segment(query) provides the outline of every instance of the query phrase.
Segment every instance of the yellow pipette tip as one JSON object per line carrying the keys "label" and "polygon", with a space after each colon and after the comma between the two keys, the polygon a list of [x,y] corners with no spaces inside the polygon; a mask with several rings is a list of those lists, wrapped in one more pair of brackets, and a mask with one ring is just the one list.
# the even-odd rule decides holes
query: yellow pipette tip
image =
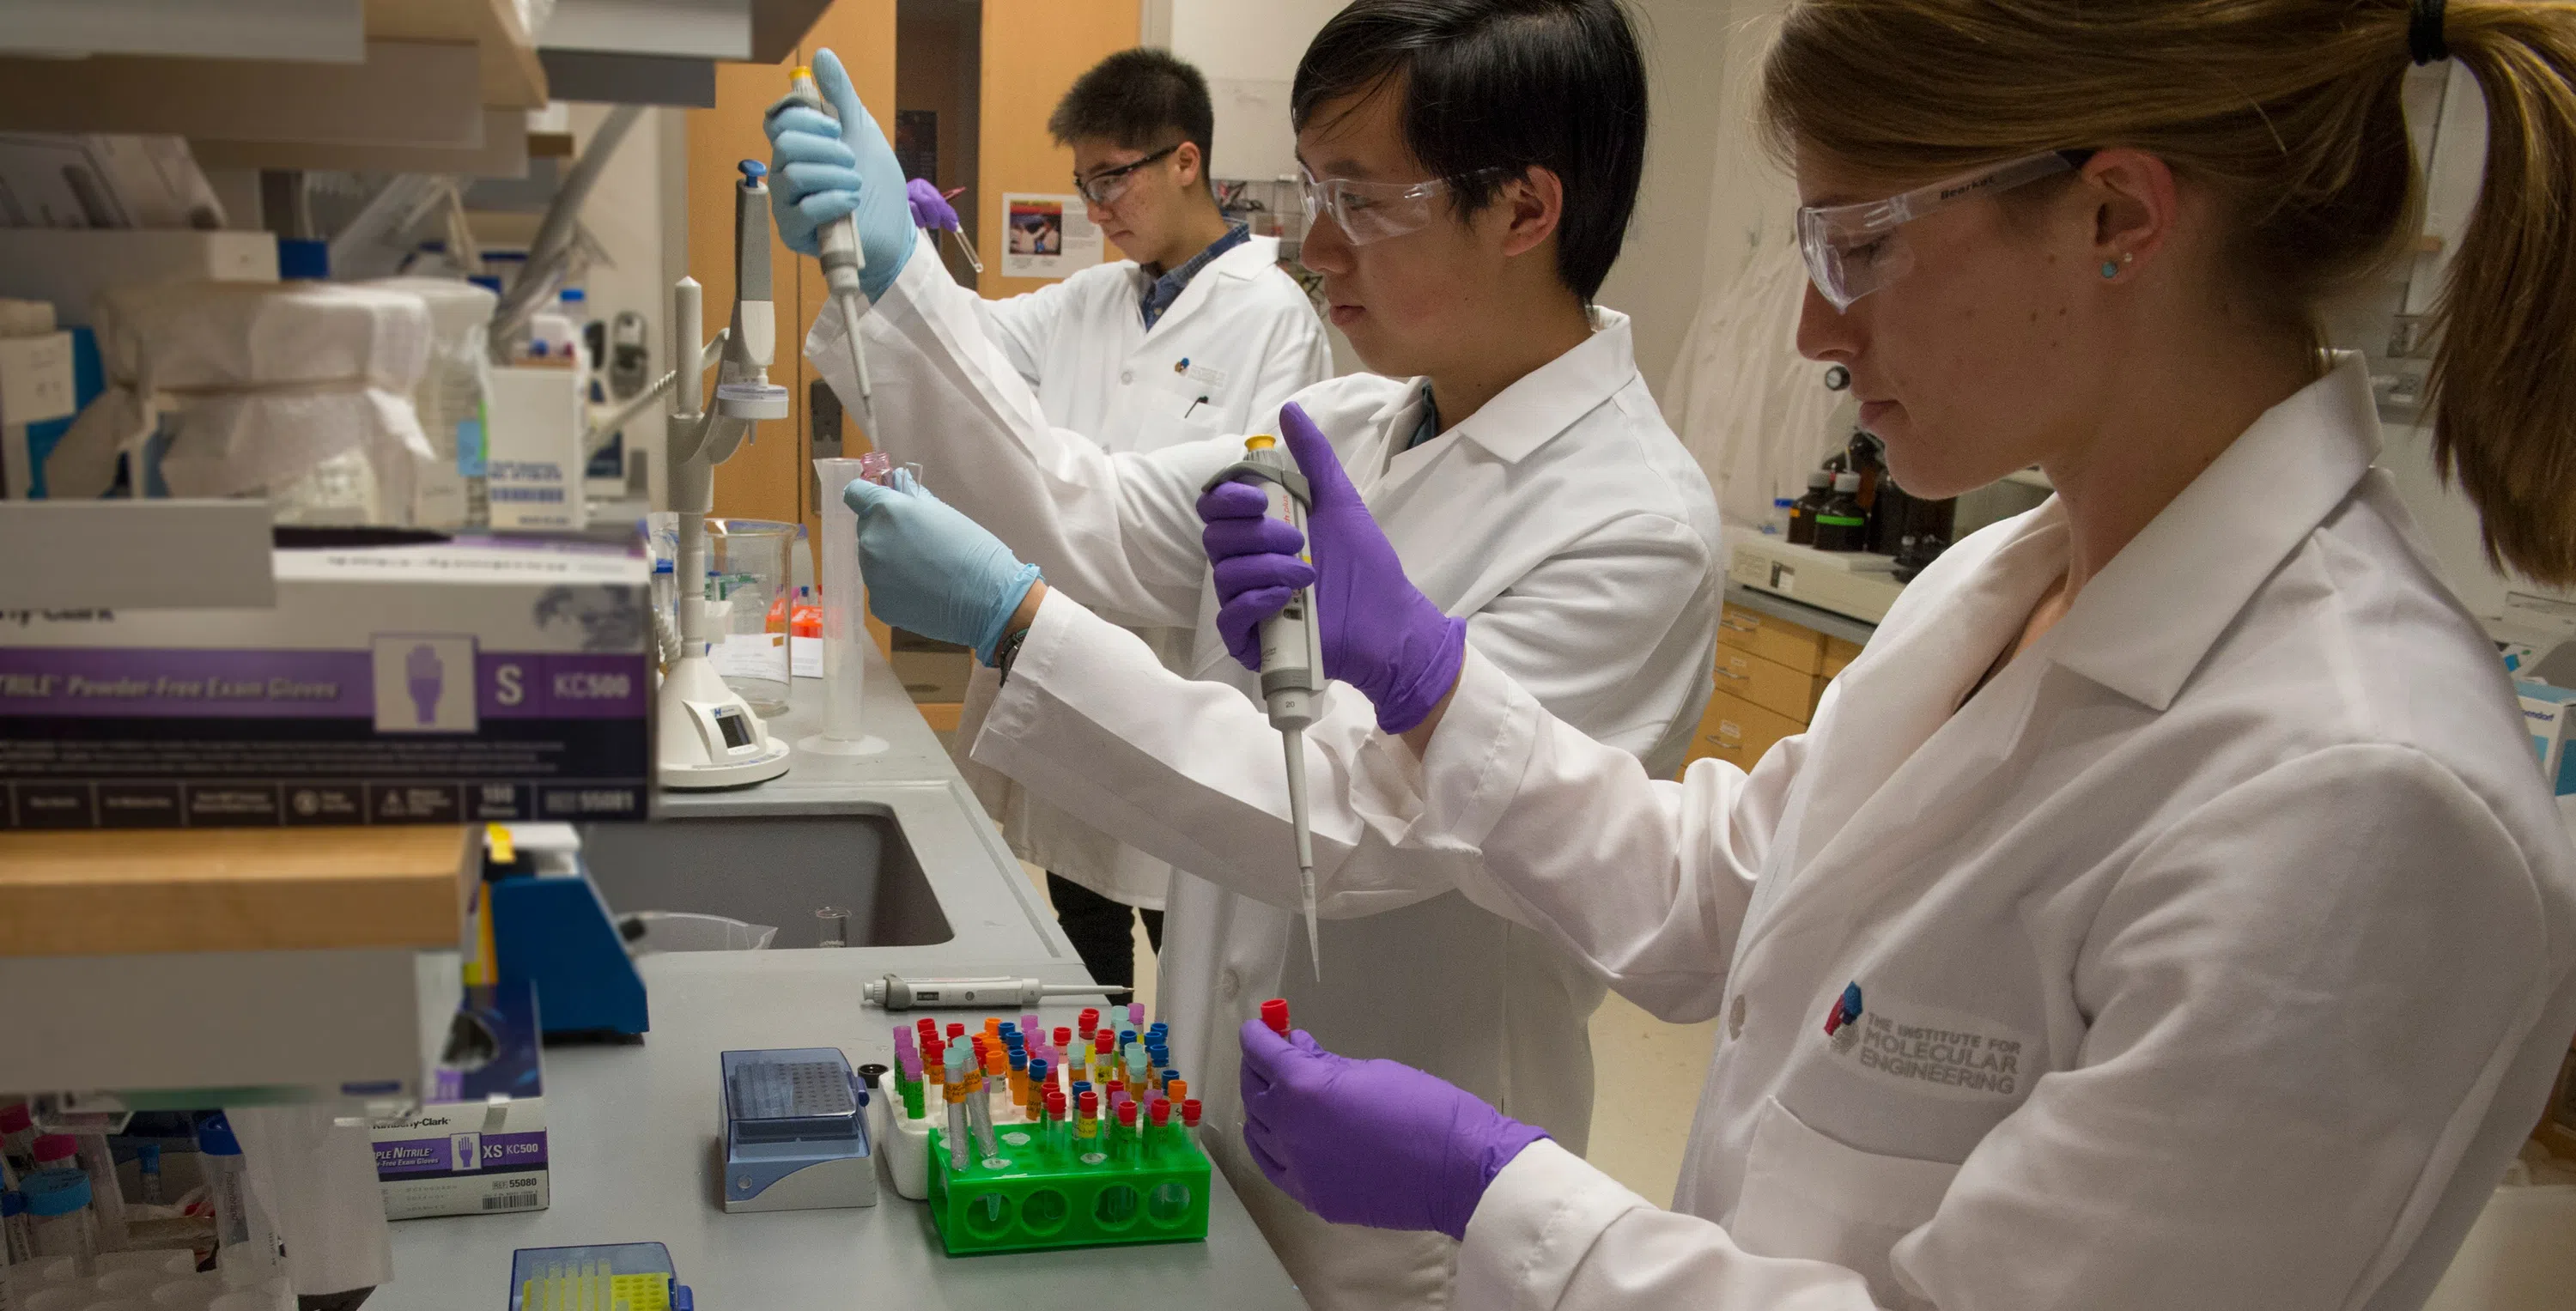
{"label": "yellow pipette tip", "polygon": [[791,80],[807,78],[813,74],[809,66],[797,66],[792,70]]}
{"label": "yellow pipette tip", "polygon": [[1277,444],[1277,438],[1269,435],[1254,435],[1246,438],[1245,446],[1247,451],[1255,451],[1268,449]]}

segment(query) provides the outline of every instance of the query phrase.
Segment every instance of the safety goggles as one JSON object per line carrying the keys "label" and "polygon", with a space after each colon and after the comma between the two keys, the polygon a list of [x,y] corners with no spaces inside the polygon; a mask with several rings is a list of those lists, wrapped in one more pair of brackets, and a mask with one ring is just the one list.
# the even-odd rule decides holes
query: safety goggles
{"label": "safety goggles", "polygon": [[2094,152],[2076,149],[2045,152],[1955,177],[1882,200],[1827,207],[1801,207],[1796,214],[1797,232],[1813,286],[1841,313],[1864,296],[1891,283],[1913,267],[1910,252],[1898,227],[1964,201],[1995,195],[2038,180],[2080,168]]}
{"label": "safety goggles", "polygon": [[1430,222],[1433,201],[1451,190],[1458,181],[1504,171],[1493,167],[1453,178],[1413,183],[1371,182],[1340,178],[1319,181],[1301,166],[1299,180],[1303,208],[1310,227],[1328,213],[1352,246],[1363,245],[1419,230]]}
{"label": "safety goggles", "polygon": [[1075,190],[1091,205],[1105,207],[1115,204],[1123,195],[1132,174],[1137,170],[1171,155],[1184,143],[1176,143],[1127,164],[1097,171],[1087,177],[1077,173],[1074,179]]}

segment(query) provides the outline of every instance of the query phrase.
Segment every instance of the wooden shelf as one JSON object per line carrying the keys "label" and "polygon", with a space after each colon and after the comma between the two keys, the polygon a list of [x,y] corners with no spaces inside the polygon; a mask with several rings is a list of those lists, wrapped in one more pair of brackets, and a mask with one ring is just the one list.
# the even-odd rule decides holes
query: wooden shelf
{"label": "wooden shelf", "polygon": [[464,935],[465,899],[479,868],[470,827],[413,827],[0,833],[0,956],[92,956],[146,953],[381,948],[456,950]]}

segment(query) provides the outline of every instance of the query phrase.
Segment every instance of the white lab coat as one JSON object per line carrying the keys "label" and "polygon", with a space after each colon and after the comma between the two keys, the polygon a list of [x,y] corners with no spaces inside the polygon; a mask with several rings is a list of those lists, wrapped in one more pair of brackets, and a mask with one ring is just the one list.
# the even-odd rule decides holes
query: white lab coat
{"label": "white lab coat", "polygon": [[[1396,784],[1374,800],[1473,897],[1545,927],[1664,1019],[1724,1017],[1672,1211],[1659,1211],[1558,1147],[1537,1144],[1497,1176],[1466,1231],[1457,1301],[1493,1308],[2024,1308],[2395,1311],[2420,1305],[2535,1119],[2576,1022],[2576,863],[2492,646],[2445,588],[2384,473],[2369,470],[2378,430],[2366,374],[2354,359],[2265,415],[2087,586],[2062,622],[1968,697],[2066,561],[2066,521],[2058,502],[1976,534],[1911,586],[1813,721],[1746,773],[1712,760],[1667,783],[1556,719],[1478,652],[1417,773],[1380,737],[1370,776]],[[1861,991],[1859,1017],[1824,1032],[1848,985]]]}
{"label": "white lab coat", "polygon": [[[898,458],[923,462],[928,482],[1042,569],[1067,606],[1049,598],[975,744],[975,757],[1176,866],[1159,993],[1178,1059],[1217,1129],[1205,1139],[1310,1301],[1335,1308],[1439,1304],[1448,1290],[1455,1245],[1440,1236],[1326,1226],[1269,1185],[1241,1150],[1235,1028],[1269,995],[1286,995],[1300,1024],[1343,1050],[1400,1057],[1456,1081],[1578,1146],[1588,1130],[1592,1085],[1586,1022],[1603,993],[1599,979],[1534,933],[1451,893],[1338,894],[1325,905],[1325,982],[1308,977],[1278,737],[1243,688],[1171,676],[1118,624],[1196,625],[1198,678],[1240,677],[1218,637],[1195,503],[1208,476],[1241,456],[1236,438],[1117,456],[1047,423],[929,261],[913,261],[862,324],[877,370],[880,419]],[[1713,497],[1636,374],[1626,318],[1604,311],[1592,338],[1514,384],[1448,433],[1405,451],[1423,412],[1423,385],[1360,374],[1318,384],[1296,398],[1330,437],[1413,578],[1436,604],[1470,619],[1469,641],[1590,732],[1668,774],[1678,766],[1709,689],[1722,560]],[[1372,863],[1390,855],[1343,765],[1375,734],[1373,708],[1346,688],[1332,688],[1308,743],[1318,866],[1365,883]]]}
{"label": "white lab coat", "polygon": [[[1143,324],[1138,302],[1152,278],[1133,260],[1094,266],[1031,293],[990,301],[945,282],[959,305],[970,305],[1003,358],[1031,389],[1048,424],[1086,436],[1108,451],[1150,451],[1210,437],[1251,431],[1298,390],[1331,376],[1331,360],[1322,324],[1304,290],[1278,266],[1278,238],[1255,235],[1202,268],[1150,330]],[[980,665],[971,674],[957,738],[960,769],[1020,857],[1124,904],[1162,909],[1171,868],[1027,793],[1004,774],[973,764],[964,753],[992,703],[997,679]],[[817,319],[809,356],[844,397],[856,394],[837,308]],[[1137,630],[1169,668],[1186,674],[1196,632],[1187,626]]]}

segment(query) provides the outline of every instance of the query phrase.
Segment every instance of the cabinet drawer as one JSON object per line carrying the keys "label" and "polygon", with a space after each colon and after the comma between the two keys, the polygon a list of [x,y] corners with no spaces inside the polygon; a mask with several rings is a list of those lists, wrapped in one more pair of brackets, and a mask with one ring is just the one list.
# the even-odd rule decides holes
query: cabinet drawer
{"label": "cabinet drawer", "polygon": [[1841,639],[1828,636],[1824,640],[1823,662],[1819,672],[1828,680],[1838,676],[1861,653],[1861,646]]}
{"label": "cabinet drawer", "polygon": [[1715,661],[1715,689],[1803,724],[1810,719],[1825,679],[1811,672],[1803,672],[1752,653],[1721,648]]}
{"label": "cabinet drawer", "polygon": [[1737,605],[1725,604],[1722,609],[1718,640],[1726,646],[1748,651],[1794,670],[1812,674],[1821,671],[1825,638],[1814,630]]}
{"label": "cabinet drawer", "polygon": [[1690,759],[1714,758],[1724,760],[1748,772],[1777,741],[1805,732],[1805,725],[1721,691],[1714,694],[1691,746]]}

